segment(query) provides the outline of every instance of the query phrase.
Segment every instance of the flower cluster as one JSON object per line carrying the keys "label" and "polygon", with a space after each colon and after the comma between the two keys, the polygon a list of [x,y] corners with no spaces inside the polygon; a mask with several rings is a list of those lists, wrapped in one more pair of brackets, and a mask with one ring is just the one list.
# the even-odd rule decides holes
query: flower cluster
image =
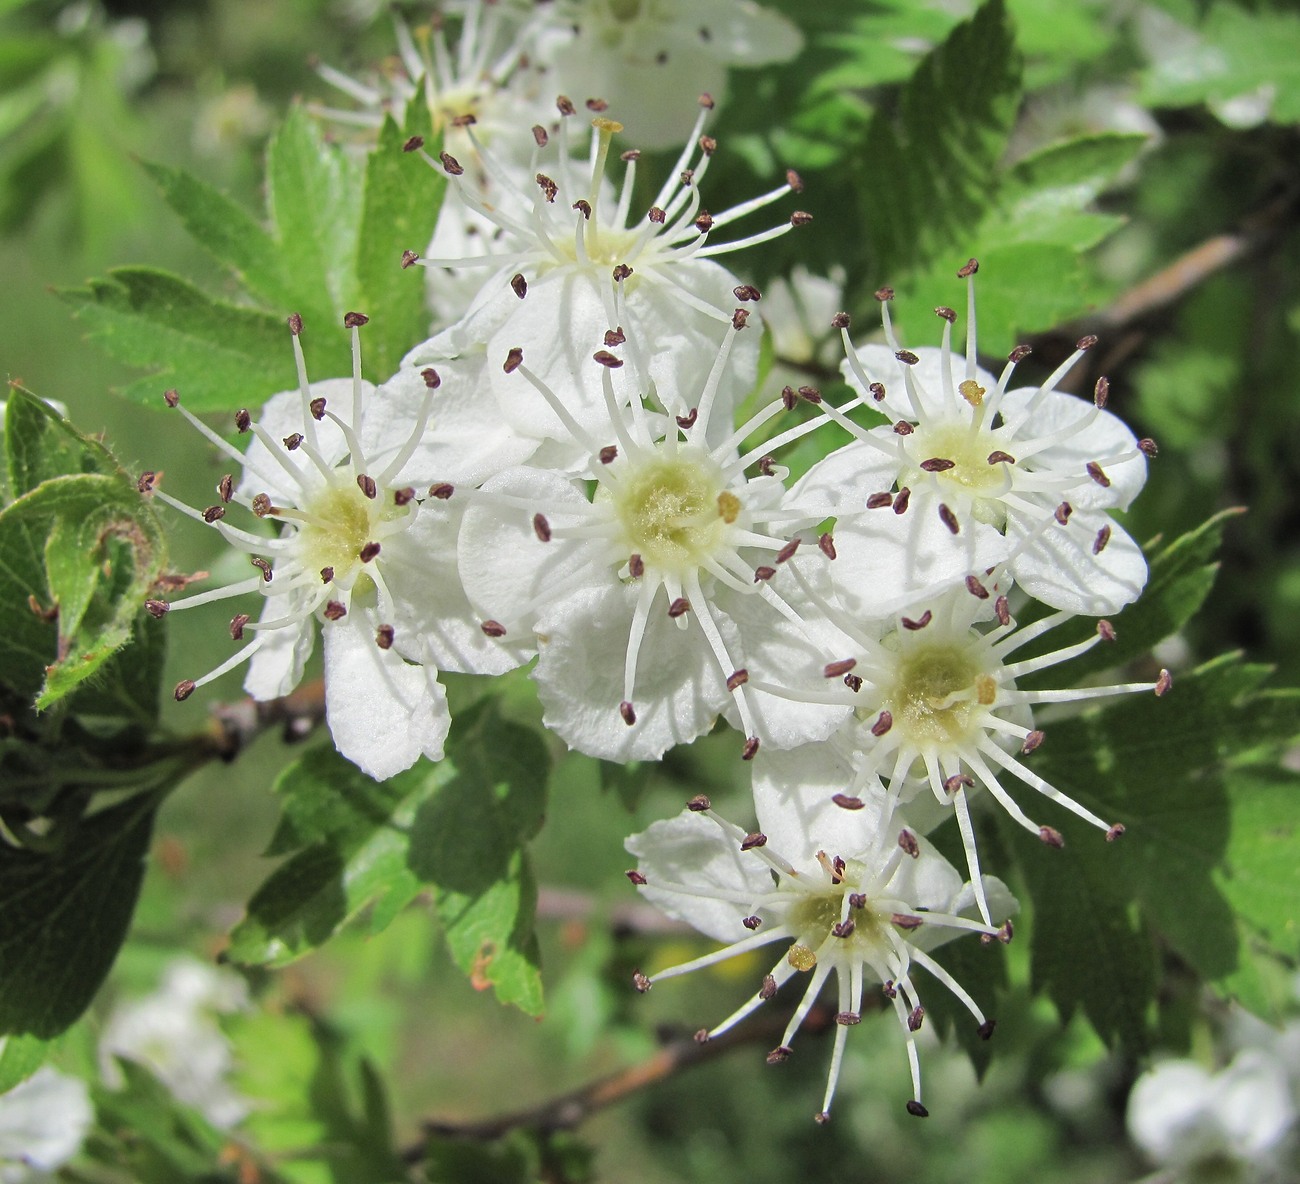
{"label": "flower cluster", "polygon": [[[701,98],[685,148],[651,201],[638,197],[639,150],[615,148],[622,126],[593,98],[588,121],[568,97],[512,126],[500,113],[537,81],[509,40],[531,17],[506,4],[469,11],[458,56],[441,37],[401,34],[408,84],[377,92],[328,75],[371,107],[425,97],[448,131],[436,157],[416,138],[407,150],[447,176],[466,235],[443,225],[429,248],[404,253],[441,292],[433,332],[378,386],[361,378],[362,313],[348,313],[355,362],[351,377],[308,380],[299,316],[288,320],[300,385],[234,417],[245,451],[191,415],[175,390],[164,399],[241,471],[221,477],[211,506],[187,507],[147,472],[139,488],[216,531],[252,568],[224,587],[148,602],[154,616],[234,599],[229,659],[176,687],[177,700],[241,664],[254,698],[282,697],[295,687],[321,631],[327,723],[339,751],[376,779],[441,755],[451,721],[439,670],[491,676],[530,663],[546,726],[571,748],[605,761],[650,761],[728,721],[752,783],[757,828],[736,826],[703,799],[627,841],[639,864],[627,875],[649,901],[725,945],[717,952],[634,978],[638,990],[771,943],[782,948],[746,1002],[699,1039],[727,1030],[801,981],[772,1063],[783,1060],[835,971],[835,1040],[819,1121],[827,1121],[851,1030],[875,1005],[896,1014],[912,1070],[911,1114],[925,1116],[915,1036],[925,1016],[919,970],[955,996],[985,1039],[995,1024],[934,954],[948,940],[1010,941],[1017,904],[1000,880],[982,873],[974,815],[996,807],[1054,848],[1065,844],[1070,813],[1115,840],[1124,822],[1099,817],[1033,770],[1032,753],[1045,738],[1034,709],[1169,688],[1170,678],[1049,691],[1023,681],[1114,638],[1107,618],[1140,595],[1148,573],[1141,551],[1116,519],[1142,487],[1155,444],[1136,438],[1108,408],[1105,378],[1086,401],[1060,388],[1095,339],[1089,338],[1041,385],[1015,386],[1022,346],[996,376],[979,364],[974,259],[964,266],[964,350],[953,345],[958,312],[939,307],[940,345],[905,348],[890,316],[891,290],[878,291],[882,341],[854,342],[845,312],[796,326],[809,362],[840,336],[850,397],[837,405],[811,385],[757,391],[762,293],[719,260],[804,226],[811,216],[786,204],[803,186],[792,171],[753,200],[710,214],[701,191],[718,144],[705,130],[714,100]],[[713,3],[694,5],[721,62],[774,54],[781,22]],[[611,34],[626,10],[647,23],[659,6],[593,4],[554,63]],[[852,437],[794,479],[782,449],[833,424]],[[952,816],[965,855],[963,875],[927,837]],[[619,44],[686,58],[696,47],[621,30]],[[1096,623],[1056,648],[1041,639],[1082,615]],[[540,7],[573,22],[577,2]],[[764,223],[736,237],[729,226],[757,215]]]}

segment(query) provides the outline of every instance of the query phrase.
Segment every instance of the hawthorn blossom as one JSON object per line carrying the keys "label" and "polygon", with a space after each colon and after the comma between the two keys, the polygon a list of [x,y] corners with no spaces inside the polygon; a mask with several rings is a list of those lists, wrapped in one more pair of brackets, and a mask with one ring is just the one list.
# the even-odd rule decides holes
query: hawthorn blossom
{"label": "hawthorn blossom", "polygon": [[[462,161],[444,151],[439,164],[425,153],[428,164],[446,171],[465,205],[500,231],[493,239],[478,238],[479,250],[462,256],[422,258],[408,251],[403,262],[435,268],[482,268],[492,272],[461,321],[410,352],[405,364],[418,367],[481,352],[498,359],[515,347],[523,349],[535,374],[554,389],[564,390],[565,404],[580,423],[603,415],[603,384],[586,361],[597,348],[639,350],[638,374],[647,374],[665,410],[683,416],[689,408],[672,400],[675,392],[698,390],[697,375],[715,354],[737,301],[756,301],[762,295],[713,261],[716,256],[777,237],[811,218],[797,211],[780,225],[729,241],[717,242],[718,230],[802,187],[794,173],[773,190],[716,215],[702,209],[700,187],[717,144],[701,134],[707,110],[701,108],[694,135],[646,212],[632,215],[639,151],[624,152],[625,175],[618,190],[606,176],[613,139],[622,125],[600,114],[593,120],[589,155],[581,158],[572,142],[573,103],[561,97],[558,133],[553,137],[539,125],[524,134],[534,151],[528,187],[519,185],[468,124],[478,161],[497,185],[497,197],[485,203]],[[488,381],[507,423],[516,431],[545,441],[569,436],[563,420],[519,383],[491,370]],[[718,390],[717,429],[725,434],[733,407],[754,387],[760,343],[756,339],[739,345]],[[615,388],[624,406],[645,393],[618,379]]]}
{"label": "hawthorn blossom", "polygon": [[778,942],[785,948],[748,1001],[720,1023],[697,1034],[698,1041],[720,1036],[768,1002],[789,980],[807,974],[803,995],[768,1063],[777,1064],[791,1056],[793,1039],[834,971],[837,977],[836,1030],[826,1088],[816,1121],[827,1122],[850,1030],[863,1019],[866,986],[878,982],[903,1031],[914,1089],[908,1112],[925,1118],[915,1037],[926,1015],[913,974],[918,965],[936,978],[967,1008],[985,1040],[995,1028],[975,1000],[931,955],[932,950],[965,932],[1010,941],[1009,917],[1019,907],[1001,882],[988,877],[979,894],[992,902],[1005,923],[1000,928],[968,918],[976,896],[948,861],[896,816],[881,830],[874,819],[790,795],[756,792],[759,829],[751,833],[715,814],[707,797],[696,797],[679,817],[654,823],[625,844],[639,863],[627,876],[656,907],[726,945],[720,950],[649,975],[636,972],[633,985],[643,993],[660,982]]}
{"label": "hawthorn blossom", "polygon": [[[256,699],[280,698],[298,685],[320,621],[324,645],[326,717],[337,749],[375,779],[384,779],[410,766],[420,755],[439,760],[449,723],[445,692],[437,680],[437,666],[495,672],[513,665],[482,637],[459,585],[453,555],[459,514],[446,505],[455,485],[445,482],[421,491],[405,481],[407,467],[423,443],[440,377],[430,369],[423,375],[423,390],[409,418],[392,414],[367,416],[367,407],[384,402],[384,394],[361,378],[359,329],[368,318],[352,312],[345,319],[353,334],[354,377],[309,384],[300,342],[301,318],[289,318],[300,389],[272,397],[258,420],[244,409],[234,417],[237,430],[254,438],[243,454],[185,409],[174,390],[165,397],[210,443],[244,468],[240,480],[226,474],[218,485],[219,502],[200,511],[176,500],[160,489],[155,472],[140,478],[141,491],[208,525],[236,550],[248,554],[256,575],[173,601],[149,600],[146,606],[154,616],[237,597],[261,596],[260,618],[240,610],[230,621],[229,634],[244,646],[210,672],[177,684],[178,701],[239,665],[249,665],[244,687]],[[225,521],[232,504],[282,526],[278,537],[252,532]]]}
{"label": "hawthorn blossom", "polygon": [[[1104,831],[1109,842],[1125,832],[1123,824],[1107,822],[1032,770],[1024,760],[1045,738],[1034,725],[1033,708],[1152,691],[1162,696],[1172,684],[1167,670],[1155,681],[1054,690],[1018,690],[1016,680],[1075,658],[1115,635],[1104,619],[1089,638],[1032,657],[1016,659],[1015,653],[1073,618],[1062,610],[1019,628],[995,574],[968,577],[964,585],[919,601],[890,620],[858,621],[830,601],[821,600],[823,610],[849,641],[840,660],[825,666],[820,685],[758,682],[756,687],[794,702],[849,706],[853,711],[827,743],[770,755],[756,771],[756,791],[812,796],[852,812],[872,804],[868,813],[885,823],[899,803],[928,830],[950,809],[956,816],[982,916],[991,923],[989,903],[980,893],[979,864],[969,798],[986,792],[1015,821],[1053,848],[1065,844],[1060,830],[1031,819],[1003,784],[1007,775]],[[840,535],[841,555],[847,548],[847,537]],[[833,583],[843,577],[832,567]],[[928,789],[932,804],[921,803]]]}
{"label": "hawthorn blossom", "polygon": [[93,1120],[94,1112],[86,1085],[79,1079],[60,1073],[48,1066],[43,1066],[32,1076],[0,1096],[0,1184],[32,1184],[53,1178],[45,1174],[54,1172],[78,1152]]}
{"label": "hawthorn blossom", "polygon": [[1007,569],[1020,588],[1054,608],[1093,615],[1111,614],[1137,598],[1145,584],[1148,569],[1139,547],[1108,511],[1127,508],[1146,480],[1146,458],[1157,451],[1151,439],[1138,440],[1106,407],[1108,380],[1099,379],[1091,404],[1055,389],[1097,338],[1083,337],[1072,354],[1040,387],[1007,389],[1016,367],[1030,352],[1027,346],[1016,347],[997,379],[977,364],[974,276],[979,265],[973,260],[960,270],[968,285],[965,361],[955,360],[951,337],[957,313],[948,308],[935,309],[943,322],[941,347],[912,350],[901,347],[890,318],[891,288],[878,290],[887,345],[853,346],[846,313],[836,316],[847,355],[842,369],[862,400],[874,404],[896,423],[867,430],[842,420],[858,441],[839,459],[840,473],[856,475],[856,487],[866,496],[906,488],[916,512],[940,515],[954,532],[973,519],[1003,530],[1014,549]]}

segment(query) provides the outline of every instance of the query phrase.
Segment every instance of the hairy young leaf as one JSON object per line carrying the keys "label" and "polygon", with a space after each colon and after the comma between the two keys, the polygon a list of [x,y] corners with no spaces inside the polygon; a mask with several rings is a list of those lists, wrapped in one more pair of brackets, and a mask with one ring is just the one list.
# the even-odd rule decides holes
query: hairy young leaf
{"label": "hairy young leaf", "polygon": [[16,388],[11,390],[4,414],[4,446],[10,496],[19,497],[31,491],[43,481],[60,476],[84,473],[111,475],[119,473],[119,465],[101,442],[83,436],[51,406],[26,390]]}
{"label": "hairy young leaf", "polygon": [[0,1033],[30,1034],[42,1039],[52,1038],[70,1026],[86,1009],[117,955],[134,910],[157,803],[153,795],[138,796],[81,820],[54,852],[36,852],[0,844],[0,898],[6,902],[0,913],[0,963],[4,968],[4,991],[0,993]]}

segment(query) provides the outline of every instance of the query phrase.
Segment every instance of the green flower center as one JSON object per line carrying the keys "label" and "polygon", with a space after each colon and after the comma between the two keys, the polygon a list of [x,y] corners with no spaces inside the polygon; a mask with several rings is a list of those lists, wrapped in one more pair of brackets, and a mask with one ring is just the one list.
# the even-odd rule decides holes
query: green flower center
{"label": "green flower center", "polygon": [[[899,665],[896,681],[885,705],[893,716],[894,727],[903,727],[913,742],[921,747],[959,743],[969,736],[979,706],[991,703],[990,691],[995,693],[996,687],[962,647],[938,645],[919,649],[903,658]],[[973,693],[950,703],[950,697],[973,689]]]}
{"label": "green flower center", "polygon": [[304,519],[297,537],[298,558],[306,570],[334,569],[336,581],[346,585],[355,569],[361,567],[360,552],[375,536],[375,528],[383,517],[379,499],[368,499],[359,487],[340,484],[331,486],[306,502],[303,507]]}
{"label": "green flower center", "polygon": [[724,542],[728,524],[735,521],[741,505],[735,495],[724,490],[721,470],[706,454],[696,449],[683,449],[674,456],[658,456],[629,470],[612,492],[615,510],[624,533],[627,552],[639,554],[646,565],[675,575],[697,567],[718,551]]}
{"label": "green flower center", "polygon": [[[809,970],[816,962],[815,952],[831,934],[833,928],[841,923],[844,898],[848,891],[848,883],[831,887],[825,892],[804,896],[791,910],[788,923],[798,933],[788,955],[791,965],[800,970]],[[862,908],[849,908],[848,917],[853,923],[853,931],[846,937],[836,939],[836,950],[861,952],[867,949],[884,954],[890,947],[884,929],[889,920],[880,916],[868,905]]]}

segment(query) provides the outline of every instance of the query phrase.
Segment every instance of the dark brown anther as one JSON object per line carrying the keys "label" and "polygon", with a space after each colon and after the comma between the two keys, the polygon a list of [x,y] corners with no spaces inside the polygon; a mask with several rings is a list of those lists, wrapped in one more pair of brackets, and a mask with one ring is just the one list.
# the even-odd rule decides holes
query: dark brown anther
{"label": "dark brown anther", "polygon": [[783,564],[793,557],[802,543],[801,537],[796,537],[783,546],[776,556],[776,563]]}
{"label": "dark brown anther", "polygon": [[768,974],[763,977],[762,983],[758,992],[758,997],[764,1001],[768,1001],[776,995],[778,987],[774,975]]}
{"label": "dark brown anther", "polygon": [[587,98],[585,104],[588,110],[598,114],[608,110],[609,105],[607,101],[598,97]]}
{"label": "dark brown anther", "polygon": [[551,541],[552,535],[551,529],[547,519],[542,513],[536,513],[533,518],[533,528],[536,535],[539,540],[544,543]]}
{"label": "dark brown anther", "polygon": [[607,351],[602,349],[593,354],[593,360],[599,364],[609,369],[617,369],[623,366],[624,362],[615,355]]}
{"label": "dark brown anther", "polygon": [[541,125],[534,125],[531,130],[536,145],[543,148],[547,146],[549,142],[549,135],[545,128]]}
{"label": "dark brown anther", "polygon": [[823,669],[824,678],[838,678],[852,670],[857,665],[856,658],[849,658],[826,664]]}
{"label": "dark brown anther", "polygon": [[1088,350],[1095,346],[1099,340],[1097,336],[1093,335],[1086,335],[1077,341],[1076,345],[1076,349],[1082,351]]}
{"label": "dark brown anther", "polygon": [[892,714],[887,710],[882,710],[870,730],[872,735],[878,738],[887,734],[892,727],[893,721]]}
{"label": "dark brown anther", "polygon": [[639,971],[634,971],[632,978],[632,982],[636,991],[643,994],[649,991],[652,985],[649,978]]}
{"label": "dark brown anther", "polygon": [[846,939],[852,935],[856,928],[856,922],[851,918],[847,918],[843,921],[837,923],[832,926],[830,931],[832,936],[843,939]]}
{"label": "dark brown anther", "polygon": [[209,524],[213,524],[225,517],[226,511],[225,507],[221,505],[214,505],[206,508],[201,514],[205,522]]}
{"label": "dark brown anther", "polygon": [[1137,443],[1138,449],[1149,458],[1154,458],[1158,456],[1159,449],[1155,440],[1149,437],[1140,439]]}
{"label": "dark brown anther", "polygon": [[911,932],[921,927],[924,922],[923,918],[914,914],[894,913],[891,917],[891,922],[897,927],[905,931]]}
{"label": "dark brown anther", "polygon": [[376,644],[379,649],[386,651],[392,648],[395,638],[395,630],[393,626],[389,624],[380,624],[377,629],[376,634]]}
{"label": "dark brown anther", "polygon": [[929,1118],[929,1111],[922,1103],[916,1100],[909,1100],[906,1105],[907,1112],[914,1117],[925,1118]]}
{"label": "dark brown anther", "polygon": [[527,281],[522,273],[517,273],[510,279],[510,286],[517,297],[522,300],[526,297],[528,289]]}
{"label": "dark brown anther", "polygon": [[860,910],[866,907],[867,901],[866,893],[851,893],[848,898],[850,907],[856,910]]}
{"label": "dark brown anther", "polygon": [[1010,625],[1012,620],[1009,609],[1009,599],[1004,595],[1000,595],[995,602],[995,613],[1000,625],[1005,627]]}
{"label": "dark brown anther", "polygon": [[248,614],[240,613],[231,618],[229,625],[230,636],[233,641],[240,641],[243,637],[244,628],[249,622],[251,618]]}
{"label": "dark brown anther", "polygon": [[882,383],[877,382],[873,382],[869,384],[868,388],[874,400],[878,402],[883,401],[886,395],[886,389]]}
{"label": "dark brown anther", "polygon": [[612,276],[615,281],[620,283],[630,278],[634,271],[632,267],[625,263],[620,263],[613,268]]}
{"label": "dark brown anther", "polygon": [[1010,943],[1014,936],[1014,928],[1011,920],[1007,919],[1000,928],[996,937],[1000,943],[1006,945]]}
{"label": "dark brown anther", "polygon": [[836,330],[847,330],[851,324],[851,318],[850,314],[844,311],[840,311],[833,316],[830,323],[831,327]]}
{"label": "dark brown anther", "polygon": [[747,326],[748,318],[750,314],[748,310],[738,308],[734,310],[732,318],[732,328],[738,331],[741,330]]}
{"label": "dark brown anther", "polygon": [[907,1020],[907,1025],[910,1031],[914,1032],[919,1030],[922,1027],[925,1014],[924,1008],[918,1005],[909,1014]]}
{"label": "dark brown anther", "polygon": [[660,207],[655,206],[650,208],[648,215],[648,220],[654,224],[663,224],[666,219],[666,212]]}
{"label": "dark brown anther", "polygon": [[898,361],[910,366],[918,364],[920,359],[914,352],[904,349],[899,349],[894,355]]}
{"label": "dark brown anther", "polygon": [[400,507],[404,507],[414,500],[415,496],[415,490],[412,486],[393,490],[394,504]]}
{"label": "dark brown anther", "polygon": [[168,602],[158,599],[147,599],[145,602],[145,608],[153,618],[159,619],[169,611],[170,606]]}
{"label": "dark brown anther", "polygon": [[293,433],[282,439],[282,443],[287,451],[296,451],[301,445],[304,438],[302,434],[298,433]]}
{"label": "dark brown anther", "polygon": [[482,632],[487,636],[493,638],[500,638],[506,636],[507,631],[504,625],[493,619],[489,619],[482,622],[480,627]]}
{"label": "dark brown anther", "polygon": [[620,715],[626,725],[630,727],[635,724],[637,718],[633,704],[629,701],[624,700],[620,703],[619,710]]}
{"label": "dark brown anther", "polygon": [[606,331],[604,335],[604,343],[606,347],[612,348],[622,344],[626,341],[626,336],[621,327]]}
{"label": "dark brown anther", "polygon": [[1021,751],[1022,755],[1028,755],[1035,751],[1042,744],[1045,739],[1045,733],[1041,730],[1035,730],[1029,731],[1022,744]]}
{"label": "dark brown anther", "polygon": [[774,474],[775,458],[769,454],[759,458],[757,464],[760,474],[767,476],[771,476]]}
{"label": "dark brown anther", "polygon": [[216,488],[222,502],[227,504],[231,501],[233,494],[233,477],[229,474],[225,474],[219,481]]}
{"label": "dark brown anther", "polygon": [[938,514],[945,527],[954,535],[959,534],[959,525],[956,517],[953,511],[945,504],[940,504],[938,508]]}
{"label": "dark brown anther", "polygon": [[314,420],[319,421],[323,420],[326,410],[326,401],[324,397],[319,397],[310,401],[309,408],[310,412]]}
{"label": "dark brown anther", "polygon": [[304,326],[301,315],[295,312],[289,315],[287,319],[287,323],[292,335],[296,337],[301,335]]}
{"label": "dark brown anther", "polygon": [[727,690],[730,692],[734,691],[748,682],[749,676],[747,669],[741,668],[736,670],[727,678],[726,683]]}
{"label": "dark brown anther", "polygon": [[542,173],[538,173],[535,177],[536,183],[541,190],[547,203],[553,203],[558,193],[558,186],[553,179]]}
{"label": "dark brown anther", "polygon": [[363,564],[373,561],[381,552],[381,544],[376,541],[370,541],[363,546],[358,553],[358,557]]}
{"label": "dark brown anther", "polygon": [[905,420],[898,420],[893,425],[893,429],[894,433],[900,436],[907,436],[913,434],[914,430],[914,426],[909,422]]}
{"label": "dark brown anther", "polygon": [[320,569],[319,574],[322,584],[329,584],[333,581],[335,572],[333,566],[327,566]]}
{"label": "dark brown anther", "polygon": [[264,559],[255,556],[250,558],[250,564],[260,571],[262,575],[263,582],[268,583],[272,581],[273,577],[272,565]]}
{"label": "dark brown anther", "polygon": [[327,621],[336,621],[341,619],[345,616],[347,611],[345,606],[341,602],[332,600],[327,602],[323,614]]}
{"label": "dark brown anther", "polygon": [[1108,842],[1113,842],[1126,833],[1126,827],[1120,823],[1116,823],[1109,827],[1104,838]]}
{"label": "dark brown anther", "polygon": [[191,680],[183,680],[176,685],[174,692],[174,697],[176,701],[181,702],[189,698],[193,693],[196,688],[195,682]]}
{"label": "dark brown anther", "polygon": [[367,499],[375,499],[377,495],[377,485],[373,478],[366,474],[359,474],[356,479],[357,485]]}
{"label": "dark brown anther", "polygon": [[971,257],[965,265],[958,270],[957,274],[958,278],[968,278],[978,272],[979,268],[979,262],[975,259]]}
{"label": "dark brown anther", "polygon": [[1094,541],[1091,552],[1095,555],[1099,555],[1105,548],[1110,540],[1112,533],[1112,529],[1110,525],[1105,525],[1099,529]]}
{"label": "dark brown anther", "polygon": [[972,574],[967,576],[965,582],[967,590],[974,596],[979,599],[984,600],[989,598],[990,594],[988,590],[980,580]]}
{"label": "dark brown anther", "polygon": [[949,459],[936,457],[922,461],[919,467],[924,471],[933,473],[944,472],[956,467],[955,462]]}
{"label": "dark brown anther", "polygon": [[804,188],[804,183],[800,175],[794,169],[787,169],[785,175],[787,184],[792,192],[797,193],[803,192]]}
{"label": "dark brown anther", "polygon": [[348,329],[354,329],[362,327],[368,323],[369,317],[362,313],[354,311],[349,311],[344,314],[343,321],[344,327]]}
{"label": "dark brown anther", "polygon": [[957,313],[952,308],[945,306],[939,306],[934,309],[935,315],[951,324],[955,322]]}
{"label": "dark brown anther", "polygon": [[163,398],[167,407],[174,409],[179,405],[180,400],[178,392],[174,387],[163,391]]}
{"label": "dark brown anther", "polygon": [[629,573],[632,578],[641,578],[644,574],[644,562],[639,554],[633,553],[629,558]]}
{"label": "dark brown anther", "polygon": [[625,163],[640,160],[642,154],[639,149],[630,149],[620,153],[620,160]]}
{"label": "dark brown anther", "polygon": [[823,401],[821,393],[817,388],[805,385],[798,388],[798,394],[806,401],[814,405],[820,405]]}
{"label": "dark brown anther", "polygon": [[740,845],[741,851],[747,851],[765,846],[767,842],[767,836],[760,832],[753,832],[745,836]]}
{"label": "dark brown anther", "polygon": [[760,742],[758,736],[751,736],[746,739],[742,749],[742,760],[747,761],[753,760],[758,751],[760,746]]}
{"label": "dark brown anther", "polygon": [[697,422],[698,416],[698,408],[691,408],[689,412],[683,416],[676,416],[675,421],[681,430],[689,430]]}
{"label": "dark brown anther", "polygon": [[1115,641],[1117,634],[1111,622],[1105,619],[1099,619],[1096,624],[1096,630],[1103,641],[1110,642]]}
{"label": "dark brown anther", "polygon": [[525,356],[521,347],[514,347],[509,350],[505,361],[502,368],[506,374],[513,373],[522,363]]}
{"label": "dark brown anther", "polygon": [[1096,482],[1104,488],[1110,488],[1111,481],[1100,465],[1095,462],[1089,461],[1086,466],[1086,470],[1089,476]]}
{"label": "dark brown anther", "polygon": [[688,811],[699,813],[711,810],[711,800],[705,795],[701,794],[694,797],[688,801],[686,807]]}
{"label": "dark brown anther", "polygon": [[417,151],[423,147],[425,141],[423,137],[416,135],[407,139],[403,145],[403,151],[407,153]]}
{"label": "dark brown anther", "polygon": [[742,919],[742,925],[747,929],[751,931],[755,931],[761,926],[762,922],[761,918],[756,915],[752,915]]}
{"label": "dark brown anther", "polygon": [[691,607],[688,599],[684,597],[678,597],[671,602],[667,611],[669,617],[675,619],[680,617],[689,612]]}
{"label": "dark brown anther", "polygon": [[464,172],[463,168],[453,155],[444,151],[439,154],[439,158],[446,172],[452,176],[461,176]]}
{"label": "dark brown anther", "polygon": [[819,549],[825,554],[828,559],[833,561],[837,556],[833,536],[830,532],[826,532],[819,537],[818,544]]}
{"label": "dark brown anther", "polygon": [[703,1028],[696,1031],[693,1036],[693,1041],[697,1044],[703,1045],[709,1042],[710,1038],[709,1029]]}
{"label": "dark brown anther", "polygon": [[1067,502],[1063,502],[1058,505],[1054,512],[1054,516],[1057,522],[1063,526],[1067,524],[1073,512],[1073,507]]}
{"label": "dark brown anther", "polygon": [[1101,376],[1097,380],[1094,387],[1094,403],[1097,408],[1105,408],[1108,400],[1109,390],[1109,381],[1105,376]]}
{"label": "dark brown anther", "polygon": [[417,263],[420,258],[419,254],[409,249],[402,251],[400,265],[402,269],[407,269]]}
{"label": "dark brown anther", "polygon": [[579,199],[572,204],[572,208],[580,212],[585,220],[589,221],[592,213],[592,206],[584,199]]}
{"label": "dark brown anther", "polygon": [[638,886],[644,886],[647,882],[647,878],[639,871],[635,869],[625,871],[625,875],[632,884]]}
{"label": "dark brown anther", "polygon": [[1172,679],[1168,669],[1162,669],[1159,674],[1157,681],[1154,687],[1154,692],[1157,697],[1163,697],[1172,687]]}
{"label": "dark brown anther", "polygon": [[906,487],[902,487],[896,496],[893,503],[893,513],[901,515],[907,510],[910,498],[910,489]]}
{"label": "dark brown anther", "polygon": [[761,300],[761,292],[757,287],[747,284],[743,284],[733,288],[733,294],[738,301],[745,302],[755,302]]}
{"label": "dark brown anther", "polygon": [[235,425],[238,432],[242,434],[247,432],[251,426],[251,415],[247,409],[240,409],[235,416]]}
{"label": "dark brown anther", "polygon": [[702,152],[706,156],[710,156],[717,150],[717,139],[706,134],[699,137],[698,144]]}
{"label": "dark brown anther", "polygon": [[861,798],[856,797],[842,793],[835,793],[831,799],[834,804],[843,809],[854,811],[864,808],[865,804]]}
{"label": "dark brown anther", "polygon": [[843,680],[844,684],[855,694],[859,692],[863,683],[863,679],[859,676],[852,674],[847,674]]}
{"label": "dark brown anther", "polygon": [[885,981],[882,985],[882,993],[886,999],[892,1000],[897,997],[897,991],[893,979]]}
{"label": "dark brown anther", "polygon": [[136,485],[137,491],[142,494],[147,494],[152,492],[159,475],[156,471],[143,471],[137,480]]}
{"label": "dark brown anther", "polygon": [[453,484],[444,482],[431,486],[428,492],[428,496],[440,500],[448,500],[454,495],[455,487]]}
{"label": "dark brown anther", "polygon": [[789,1046],[781,1045],[769,1052],[766,1057],[766,1064],[771,1065],[779,1064],[789,1059],[793,1051]]}
{"label": "dark brown anther", "polygon": [[1052,827],[1044,825],[1039,827],[1039,838],[1045,844],[1056,849],[1061,849],[1065,846],[1063,837],[1059,831]]}
{"label": "dark brown anther", "polygon": [[1012,455],[1000,450],[995,450],[988,455],[987,462],[990,466],[1002,463],[1013,464],[1017,463]]}
{"label": "dark brown anther", "polygon": [[1013,348],[1008,356],[1008,360],[1015,365],[1022,361],[1032,353],[1032,347],[1026,344],[1020,344]]}
{"label": "dark brown anther", "polygon": [[877,301],[882,303],[893,300],[895,293],[894,289],[889,286],[882,286],[875,291],[873,295]]}
{"label": "dark brown anther", "polygon": [[601,448],[598,454],[598,458],[601,464],[607,465],[613,462],[617,458],[618,454],[617,446],[613,445],[609,445]]}
{"label": "dark brown anther", "polygon": [[919,618],[915,619],[905,618],[907,617],[900,618],[902,626],[909,631],[917,631],[926,627],[932,619],[932,611],[927,609]]}
{"label": "dark brown anther", "polygon": [[[861,1022],[861,1014],[854,1012],[840,1012],[835,1015],[834,1019],[836,1024],[844,1026],[852,1026]],[[814,1117],[822,1122],[829,1121],[829,1115],[823,1114]]]}
{"label": "dark brown anther", "polygon": [[782,388],[781,395],[782,401],[784,406],[787,411],[792,411],[797,405],[798,399],[793,387],[787,385]]}
{"label": "dark brown anther", "polygon": [[981,1039],[987,1041],[992,1037],[996,1026],[996,1020],[989,1019],[978,1026],[977,1031]]}
{"label": "dark brown anther", "polygon": [[961,774],[954,774],[945,779],[943,783],[943,788],[948,795],[952,796],[965,788],[970,788],[974,787],[974,781],[969,775]]}
{"label": "dark brown anther", "polygon": [[915,835],[907,829],[900,830],[898,838],[898,846],[910,857],[914,859],[918,858],[920,853],[920,845]]}
{"label": "dark brown anther", "polygon": [[275,513],[275,509],[271,502],[269,495],[265,493],[259,493],[252,498],[251,507],[255,515],[260,518],[266,517]]}
{"label": "dark brown anther", "polygon": [[813,221],[813,215],[805,211],[794,211],[790,216],[790,224],[794,227],[800,227],[809,224]]}
{"label": "dark brown anther", "polygon": [[776,575],[776,568],[769,566],[763,565],[756,568],[754,572],[754,582],[756,583],[770,579]]}

